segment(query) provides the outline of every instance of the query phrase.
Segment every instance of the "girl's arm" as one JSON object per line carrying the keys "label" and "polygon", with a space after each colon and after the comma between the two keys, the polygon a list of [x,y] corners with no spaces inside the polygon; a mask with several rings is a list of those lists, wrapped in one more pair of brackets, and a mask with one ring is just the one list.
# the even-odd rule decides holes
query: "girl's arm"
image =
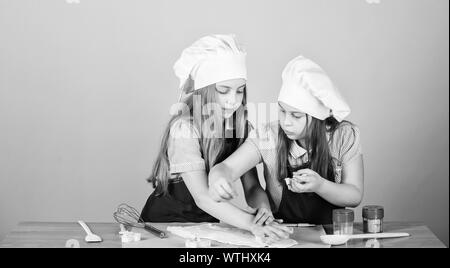
{"label": "girl's arm", "polygon": [[[222,162],[216,165],[210,170],[208,178],[210,187],[209,189],[209,193],[212,198],[217,201],[222,201],[229,200],[236,196],[231,184],[257,165],[261,160],[260,154],[248,140],[242,144],[235,152]],[[247,188],[249,189],[257,183],[257,179],[252,177]],[[245,190],[246,185],[243,184]]]}
{"label": "girl's arm", "polygon": [[212,168],[209,175],[209,181],[210,187],[209,192],[214,201],[224,201],[232,199],[236,195],[232,184],[236,178],[242,177],[241,178],[247,204],[251,206],[257,215],[253,217],[253,223],[260,225],[269,224],[274,220],[267,195],[261,186],[258,179],[257,172],[255,167],[261,160],[260,154],[250,142],[251,141],[245,141],[234,153],[221,163]]}
{"label": "girl's arm", "polygon": [[296,192],[315,192],[329,202],[337,206],[344,207],[357,207],[361,202],[363,197],[364,181],[364,172],[362,155],[360,155],[350,163],[343,166],[342,173],[342,183],[338,184],[327,180],[321,177],[313,171],[308,169],[298,171],[294,177],[298,180],[294,180],[289,187]]}
{"label": "girl's arm", "polygon": [[252,214],[246,212],[227,202],[216,202],[209,196],[208,192],[207,177],[205,171],[192,171],[183,173],[181,175],[197,206],[209,214],[218,219],[234,226],[250,231],[256,235],[262,236],[267,235],[269,239],[277,240],[281,238],[285,238],[289,235],[290,229],[280,225],[262,226],[257,225],[252,222],[254,217]]}
{"label": "girl's arm", "polygon": [[247,204],[254,208],[264,208],[270,210],[270,204],[266,193],[262,187],[259,181],[256,168],[252,168],[251,170],[244,174],[241,181],[243,186],[244,191]]}
{"label": "girl's arm", "polygon": [[[256,216],[254,217],[253,222],[259,225],[269,224],[275,220],[271,210],[269,200],[266,193],[262,187],[259,181],[256,168],[253,168],[245,174],[241,179],[244,191],[247,204],[251,207],[252,210],[256,212]],[[278,220],[276,221],[280,222],[283,220]]]}

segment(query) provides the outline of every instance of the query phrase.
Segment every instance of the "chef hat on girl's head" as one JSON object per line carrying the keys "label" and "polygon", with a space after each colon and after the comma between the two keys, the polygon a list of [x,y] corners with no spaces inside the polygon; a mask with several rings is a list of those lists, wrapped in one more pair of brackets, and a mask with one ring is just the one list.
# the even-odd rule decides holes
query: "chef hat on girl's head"
{"label": "chef hat on girl's head", "polygon": [[189,94],[188,90],[196,90],[215,83],[232,79],[236,79],[240,78],[247,79],[246,58],[246,53],[238,44],[234,35],[210,35],[199,39],[189,47],[184,49],[180,57],[174,65],[174,70],[176,75],[180,81],[180,88],[184,94]]}
{"label": "chef hat on girl's head", "polygon": [[336,120],[341,121],[350,114],[350,109],[348,105],[328,76],[321,67],[312,61],[302,56],[298,56],[289,62],[282,73],[282,86],[279,95],[278,100],[318,119],[323,120],[332,115]]}

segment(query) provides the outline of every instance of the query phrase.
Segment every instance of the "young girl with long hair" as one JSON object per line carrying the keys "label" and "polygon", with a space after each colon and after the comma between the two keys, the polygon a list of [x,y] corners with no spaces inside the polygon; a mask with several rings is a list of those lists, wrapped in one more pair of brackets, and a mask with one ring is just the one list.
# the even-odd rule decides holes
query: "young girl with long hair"
{"label": "young girl with long hair", "polygon": [[[245,53],[236,41],[233,35],[210,35],[202,38],[186,49],[174,66],[175,73],[179,77],[182,93],[176,114],[171,119],[164,133],[159,153],[148,181],[152,183],[155,189],[148,199],[141,213],[142,220],[148,222],[216,222],[220,220],[232,225],[248,230],[259,236],[266,237],[268,243],[288,236],[289,229],[274,222],[264,226],[254,223],[255,211],[243,210],[228,202],[216,203],[208,194],[208,173],[214,165],[224,160],[246,140],[249,128],[246,111],[246,78]],[[249,181],[255,181],[256,174],[255,170],[250,170],[242,174],[243,179],[254,178]],[[218,190],[224,195],[226,191],[235,197],[236,193],[230,188]]]}
{"label": "young girl with long hair", "polygon": [[[344,207],[354,207],[360,204],[363,196],[363,162],[359,130],[357,126],[343,119],[350,113],[350,109],[337,89],[320,66],[300,55],[288,63],[282,74],[283,83],[278,97],[279,111],[278,121],[269,124],[249,134],[249,138],[228,158],[211,169],[209,176],[212,185],[209,190],[211,197],[217,201],[230,200],[229,195],[222,194],[216,189],[229,187],[234,180],[261,162],[264,164],[264,174],[269,202],[266,206],[270,206],[272,211],[265,214],[265,218],[278,218],[291,223],[304,223],[327,224],[332,223],[332,210]],[[251,200],[251,195],[246,199]]]}

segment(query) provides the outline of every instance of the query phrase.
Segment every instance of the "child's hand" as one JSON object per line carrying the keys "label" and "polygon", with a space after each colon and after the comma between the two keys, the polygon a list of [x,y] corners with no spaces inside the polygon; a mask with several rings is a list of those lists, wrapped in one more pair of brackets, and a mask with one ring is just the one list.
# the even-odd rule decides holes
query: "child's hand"
{"label": "child's hand", "polygon": [[257,209],[253,209],[252,207],[252,210],[253,214],[256,214],[254,218],[253,223],[259,225],[267,225],[275,221],[276,222],[280,223],[283,221],[280,219],[275,219],[273,215],[271,210],[264,207],[261,207]]}
{"label": "child's hand", "polygon": [[294,192],[300,193],[309,192],[317,192],[321,186],[323,184],[324,180],[321,176],[314,171],[310,169],[303,169],[295,172],[294,173],[290,185],[288,183],[288,189]]}
{"label": "child's hand", "polygon": [[250,230],[256,237],[260,239],[264,242],[270,244],[280,240],[289,238],[289,235],[293,233],[293,229],[289,227],[281,225],[276,222],[272,222],[272,223],[263,226],[254,224],[251,228]]}
{"label": "child's hand", "polygon": [[228,201],[236,197],[237,195],[236,191],[233,189],[233,185],[226,179],[224,178],[220,178],[216,180],[209,186],[209,194],[212,199],[218,202]]}

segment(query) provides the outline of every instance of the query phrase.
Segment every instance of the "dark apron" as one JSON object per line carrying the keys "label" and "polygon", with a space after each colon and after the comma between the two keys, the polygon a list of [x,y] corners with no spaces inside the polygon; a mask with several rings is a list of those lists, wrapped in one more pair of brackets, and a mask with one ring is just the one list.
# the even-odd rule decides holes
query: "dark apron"
{"label": "dark apron", "polygon": [[[282,194],[282,198],[278,210],[274,215],[275,218],[282,219],[286,223],[296,223],[327,224],[332,224],[332,210],[341,208],[330,203],[315,193],[296,193],[289,190],[284,180],[282,183],[283,187]],[[288,168],[288,177],[292,177],[293,172],[300,169],[308,168],[308,164],[307,164],[295,169]],[[290,167],[289,163],[288,167]]]}
{"label": "dark apron", "polygon": [[149,197],[141,213],[141,217],[144,222],[217,222],[219,221],[202,210],[196,205],[193,198],[182,179],[176,179],[174,182],[170,182],[168,188],[168,195],[158,195],[154,192]]}

